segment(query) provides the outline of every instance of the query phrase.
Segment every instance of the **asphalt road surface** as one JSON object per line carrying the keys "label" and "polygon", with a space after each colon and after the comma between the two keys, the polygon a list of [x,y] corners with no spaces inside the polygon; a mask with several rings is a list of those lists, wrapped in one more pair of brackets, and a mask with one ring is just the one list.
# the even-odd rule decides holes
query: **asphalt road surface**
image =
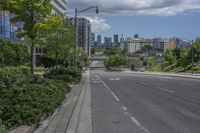
{"label": "asphalt road surface", "polygon": [[126,74],[122,72],[108,72],[103,69],[92,69],[90,73],[91,93],[92,107],[93,133],[200,133],[200,81],[198,80],[176,78],[172,77],[154,76],[150,76],[131,74]]}

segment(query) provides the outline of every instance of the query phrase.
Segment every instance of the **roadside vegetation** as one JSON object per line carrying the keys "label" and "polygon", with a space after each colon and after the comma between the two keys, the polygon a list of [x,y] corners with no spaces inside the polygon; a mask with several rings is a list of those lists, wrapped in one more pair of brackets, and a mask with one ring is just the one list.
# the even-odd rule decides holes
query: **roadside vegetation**
{"label": "roadside vegetation", "polygon": [[[55,109],[59,107],[64,99],[66,94],[70,91],[69,83],[72,84],[79,83],[81,79],[81,70],[77,67],[65,67],[59,66],[58,70],[58,74],[56,74],[56,71],[54,64],[50,64],[54,67],[50,68],[45,68],[46,73],[42,76],[43,75],[36,75],[31,74],[31,67],[27,67],[31,64],[27,58],[30,58],[27,45],[16,44],[12,42],[4,40],[0,40],[0,45],[1,55],[0,57],[1,61],[0,74],[0,133],[6,133],[7,129],[15,127],[19,125],[29,125],[36,124],[47,117],[53,113]],[[37,70],[43,71],[43,66]],[[18,52],[22,52],[19,55]],[[9,62],[6,60],[8,58]]]}
{"label": "roadside vegetation", "polygon": [[148,57],[148,66],[147,70],[151,71],[155,71],[172,72],[191,72],[192,70],[193,69],[195,73],[200,73],[200,39],[198,38],[197,38],[193,46],[194,63],[194,67],[192,69],[192,48],[182,48],[168,49],[165,54],[163,58],[159,57]]}
{"label": "roadside vegetation", "polygon": [[127,57],[122,55],[116,55],[118,54],[114,55],[113,55],[109,57],[110,58],[106,60],[105,59],[104,64],[108,70],[120,70],[122,66],[123,67],[128,66],[128,61]]}
{"label": "roadside vegetation", "polygon": [[[29,125],[36,124],[50,115],[60,106],[66,95],[70,90],[69,84],[74,84],[79,83],[82,77],[82,72],[83,68],[89,66],[89,62],[88,57],[83,50],[80,49],[74,50],[75,38],[74,34],[75,30],[73,26],[71,26],[69,19],[59,15],[51,14],[52,7],[49,0],[45,0],[42,2],[39,0],[31,0],[27,1],[21,0],[18,1],[14,0],[9,0],[5,1],[0,1],[0,8],[6,10],[12,11],[16,16],[10,21],[15,24],[19,22],[23,22],[24,26],[21,30],[19,29],[17,33],[17,37],[26,39],[22,44],[6,40],[0,39],[0,133],[5,133],[10,129],[20,125]],[[36,64],[37,68],[33,68],[33,52],[35,47],[44,49],[41,57],[38,57]],[[74,57],[76,57],[76,61],[74,64]],[[35,72],[39,73],[41,75],[37,75]]]}

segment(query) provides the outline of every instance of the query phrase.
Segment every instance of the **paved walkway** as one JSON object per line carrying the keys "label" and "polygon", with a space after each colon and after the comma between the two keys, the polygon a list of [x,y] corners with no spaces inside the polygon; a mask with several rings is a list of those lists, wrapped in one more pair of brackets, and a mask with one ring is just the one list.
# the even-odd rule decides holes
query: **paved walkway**
{"label": "paved walkway", "polygon": [[[55,112],[53,116],[52,116],[46,120],[42,122],[42,125],[33,133],[66,133],[67,129],[71,122],[70,122],[73,118],[74,110],[75,112],[78,105],[80,98],[84,89],[83,89],[85,85],[86,79],[86,74],[83,74],[83,78],[80,84],[78,85],[73,86],[73,87],[70,93],[67,95],[65,100],[64,101],[62,106]],[[73,133],[72,131],[71,133]]]}

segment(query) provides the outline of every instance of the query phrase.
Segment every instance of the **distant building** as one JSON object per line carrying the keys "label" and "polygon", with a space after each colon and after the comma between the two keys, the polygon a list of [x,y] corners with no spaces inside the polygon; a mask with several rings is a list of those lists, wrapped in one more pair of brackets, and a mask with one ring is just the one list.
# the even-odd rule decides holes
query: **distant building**
{"label": "distant building", "polygon": [[107,47],[108,47],[109,42],[108,37],[104,37],[104,46]]}
{"label": "distant building", "polygon": [[114,36],[113,43],[114,48],[115,47],[118,46],[119,42],[119,37],[116,33]]}
{"label": "distant building", "polygon": [[140,49],[140,39],[136,39],[128,38],[124,41],[124,50],[125,54],[134,53],[139,51]]}
{"label": "distant building", "polygon": [[120,47],[123,51],[124,49],[124,37],[122,33],[120,40]]}
{"label": "distant building", "polygon": [[95,33],[91,33],[91,46],[96,47],[95,44]]}
{"label": "distant building", "polygon": [[158,50],[162,52],[165,52],[168,48],[169,50],[170,44],[169,40],[161,38],[154,38],[153,41],[153,48],[154,50]]}
{"label": "distant building", "polygon": [[135,39],[139,38],[139,34],[135,34],[134,37]]}
{"label": "distant building", "polygon": [[101,46],[102,44],[102,40],[101,35],[98,35],[97,38],[97,46]]}
{"label": "distant building", "polygon": [[[86,53],[87,54],[90,56],[91,47],[92,43],[92,39],[91,26],[90,21],[85,18],[78,18],[77,21],[77,46],[78,48],[82,48]],[[74,25],[75,21],[75,19],[73,18],[71,18],[72,25]]]}
{"label": "distant building", "polygon": [[108,45],[112,47],[113,46],[112,39],[110,36],[108,39]]}
{"label": "distant building", "polygon": [[170,47],[171,49],[178,48],[180,47],[181,43],[181,39],[179,38],[173,37],[175,38],[171,38],[169,39],[170,43]]}
{"label": "distant building", "polygon": [[104,46],[107,47],[112,47],[112,38],[110,37],[104,37]]}
{"label": "distant building", "polygon": [[152,39],[148,39],[140,38],[142,39],[136,38],[133,39],[139,39],[140,41],[140,52],[144,47],[144,46],[148,45],[153,47],[153,40]]}
{"label": "distant building", "polygon": [[67,1],[65,0],[51,0],[51,4],[53,5],[53,12],[55,12],[64,16],[66,15],[67,9]]}
{"label": "distant building", "polygon": [[180,43],[179,48],[186,48],[191,47],[191,42],[187,41],[189,40],[181,39]]}

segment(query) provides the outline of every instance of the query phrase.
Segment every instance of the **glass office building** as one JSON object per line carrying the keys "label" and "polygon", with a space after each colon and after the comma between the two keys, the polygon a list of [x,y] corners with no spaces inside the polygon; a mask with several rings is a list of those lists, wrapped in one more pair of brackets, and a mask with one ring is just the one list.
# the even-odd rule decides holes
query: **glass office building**
{"label": "glass office building", "polygon": [[15,24],[11,24],[10,20],[13,16],[13,13],[12,13],[8,11],[4,11],[0,10],[0,38],[10,39],[14,40],[18,40],[16,36],[16,32],[14,32],[18,29],[22,28],[22,23]]}

